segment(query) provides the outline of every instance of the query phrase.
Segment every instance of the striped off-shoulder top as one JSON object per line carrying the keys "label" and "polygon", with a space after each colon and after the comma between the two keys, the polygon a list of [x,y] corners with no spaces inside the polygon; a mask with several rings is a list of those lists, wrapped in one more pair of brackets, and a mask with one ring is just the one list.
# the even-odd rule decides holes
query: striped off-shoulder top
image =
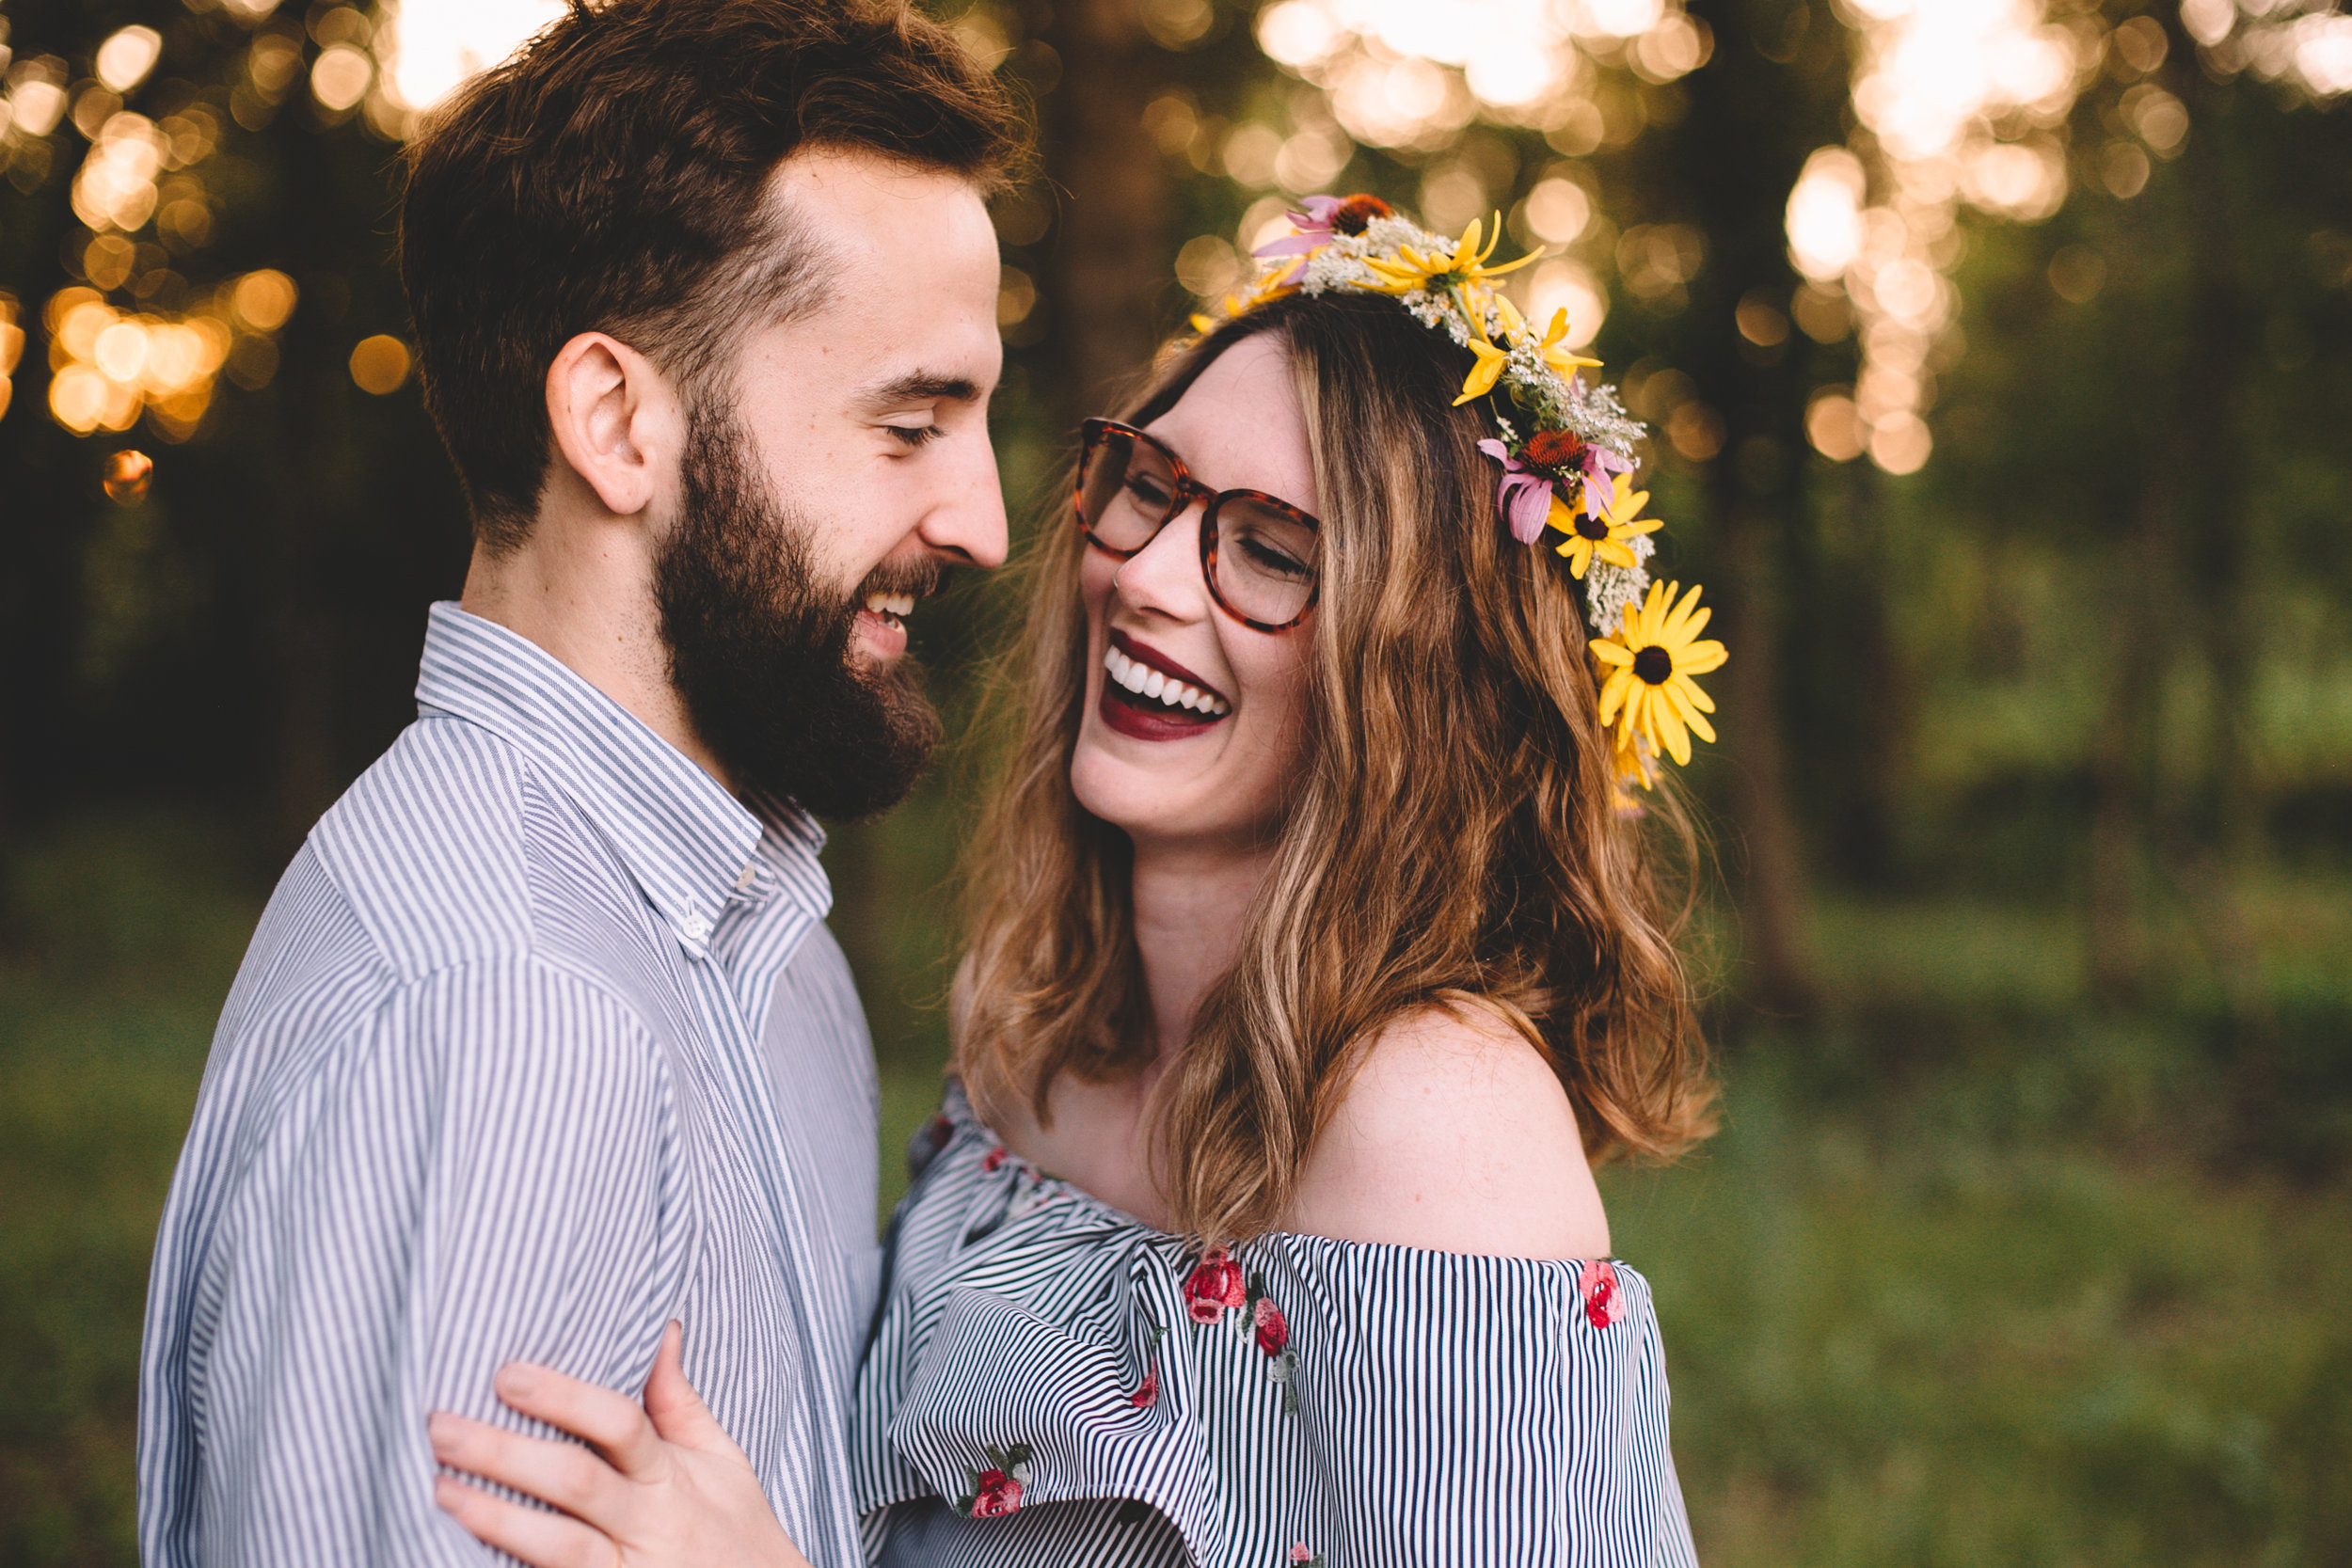
{"label": "striped off-shoulder top", "polygon": [[909,1150],[915,1178],[892,1224],[882,1296],[858,1383],[853,1481],[870,1560],[896,1568],[1419,1568],[1553,1564],[1635,1568],[1695,1563],[1668,1441],[1668,1391],[1648,1283],[1623,1263],[1474,1257],[1278,1232],[1203,1255],[1005,1151],[951,1085],[944,1111]]}

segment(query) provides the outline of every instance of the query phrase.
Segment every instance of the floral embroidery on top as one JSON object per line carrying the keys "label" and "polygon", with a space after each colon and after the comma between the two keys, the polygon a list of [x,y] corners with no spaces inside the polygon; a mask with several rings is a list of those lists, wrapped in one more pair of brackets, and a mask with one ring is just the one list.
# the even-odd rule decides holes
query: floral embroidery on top
{"label": "floral embroidery on top", "polygon": [[1165,1331],[1155,1323],[1152,1329],[1152,1344],[1147,1353],[1147,1363],[1145,1374],[1139,1386],[1127,1401],[1136,1409],[1150,1409],[1156,1403],[1159,1394],[1159,1379],[1156,1360],[1159,1347],[1165,1336]]}
{"label": "floral embroidery on top", "polygon": [[1008,1158],[1008,1151],[1002,1145],[992,1148],[983,1158],[981,1164],[983,1171],[992,1173],[1000,1168]]}
{"label": "floral embroidery on top", "polygon": [[1021,1506],[1034,1451],[1026,1444],[1016,1444],[1000,1452],[993,1448],[982,1449],[992,1467],[968,1472],[970,1479],[966,1495],[956,1503],[957,1511],[976,1519],[1009,1515]]}
{"label": "floral embroidery on top", "polygon": [[1288,1554],[1288,1562],[1300,1568],[1323,1568],[1324,1557],[1303,1542],[1294,1544]]}
{"label": "floral embroidery on top", "polygon": [[1242,1270],[1223,1246],[1210,1249],[1184,1284],[1183,1293],[1187,1312],[1194,1323],[1211,1326],[1220,1322],[1227,1308],[1244,1307],[1246,1300]]}
{"label": "floral embroidery on top", "polygon": [[1613,1264],[1607,1259],[1590,1259],[1583,1264],[1578,1283],[1588,1321],[1595,1329],[1606,1329],[1624,1316],[1625,1305],[1622,1291]]}
{"label": "floral embroidery on top", "polygon": [[1287,1320],[1263,1288],[1263,1277],[1253,1276],[1248,1283],[1247,1297],[1258,1348],[1272,1361],[1269,1373],[1281,1387],[1284,1412],[1295,1414],[1298,1408],[1295,1387],[1296,1354],[1291,1347]]}

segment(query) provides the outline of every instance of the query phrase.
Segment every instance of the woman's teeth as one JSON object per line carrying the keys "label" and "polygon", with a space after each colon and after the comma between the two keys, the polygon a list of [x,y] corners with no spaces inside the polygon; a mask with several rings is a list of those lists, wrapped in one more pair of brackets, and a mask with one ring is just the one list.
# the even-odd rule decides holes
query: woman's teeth
{"label": "woman's teeth", "polygon": [[1107,649],[1104,666],[1110,678],[1129,691],[1169,706],[1198,711],[1212,717],[1221,717],[1230,711],[1230,704],[1221,698],[1200,691],[1188,684],[1169,678],[1165,673],[1130,657],[1115,646]]}
{"label": "woman's teeth", "polygon": [[911,613],[915,604],[915,594],[876,593],[868,594],[865,602],[865,610],[895,625],[901,622],[905,616]]}

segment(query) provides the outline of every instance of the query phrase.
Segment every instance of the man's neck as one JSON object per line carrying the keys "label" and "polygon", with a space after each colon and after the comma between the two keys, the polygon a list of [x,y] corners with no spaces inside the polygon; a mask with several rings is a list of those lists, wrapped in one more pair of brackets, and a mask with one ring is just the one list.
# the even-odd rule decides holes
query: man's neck
{"label": "man's neck", "polygon": [[476,542],[460,602],[464,610],[523,636],[561,661],[641,721],[733,793],[736,783],[704,744],[671,680],[653,591],[653,555],[644,519],[544,507],[522,544],[496,554]]}

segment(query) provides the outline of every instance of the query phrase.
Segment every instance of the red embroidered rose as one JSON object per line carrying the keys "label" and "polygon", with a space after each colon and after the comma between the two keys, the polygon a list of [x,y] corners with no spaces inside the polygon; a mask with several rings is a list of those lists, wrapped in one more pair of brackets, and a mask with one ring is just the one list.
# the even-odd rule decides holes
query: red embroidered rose
{"label": "red embroidered rose", "polygon": [[989,1468],[968,1471],[968,1490],[957,1505],[958,1511],[975,1518],[999,1517],[1015,1512],[1022,1505],[1033,1453],[1026,1444],[1017,1444],[1001,1452],[991,1448],[983,1450]]}
{"label": "red embroidered rose", "polygon": [[1271,1357],[1279,1357],[1288,1345],[1290,1336],[1285,1317],[1268,1296],[1261,1295],[1254,1301],[1253,1315],[1257,1344],[1263,1354]]}
{"label": "red embroidered rose", "polygon": [[984,1157],[981,1163],[984,1171],[993,1173],[1002,1166],[1008,1157],[1008,1150],[1000,1146],[992,1148]]}
{"label": "red embroidered rose", "polygon": [[1586,1315],[1593,1328],[1604,1329],[1621,1320],[1625,1309],[1621,1287],[1613,1264],[1604,1259],[1585,1261],[1580,1275],[1579,1290],[1583,1298]]}
{"label": "red embroidered rose", "polygon": [[977,1518],[995,1517],[1012,1513],[1020,1505],[1024,1489],[1021,1481],[1000,1469],[993,1468],[979,1473],[975,1482],[977,1494],[971,1509],[971,1516]]}
{"label": "red embroidered rose", "polygon": [[1219,1322],[1227,1309],[1245,1305],[1245,1285],[1241,1266],[1231,1259],[1226,1249],[1218,1246],[1208,1251],[1184,1286],[1183,1291],[1188,1315],[1196,1323],[1214,1324]]}
{"label": "red embroidered rose", "polygon": [[1297,1543],[1289,1550],[1288,1561],[1302,1568],[1319,1568],[1323,1561],[1322,1556],[1305,1543]]}
{"label": "red embroidered rose", "polygon": [[1154,1405],[1160,1392],[1156,1366],[1148,1369],[1139,1387],[1128,1398],[1130,1405],[1138,1409],[1149,1409]]}

